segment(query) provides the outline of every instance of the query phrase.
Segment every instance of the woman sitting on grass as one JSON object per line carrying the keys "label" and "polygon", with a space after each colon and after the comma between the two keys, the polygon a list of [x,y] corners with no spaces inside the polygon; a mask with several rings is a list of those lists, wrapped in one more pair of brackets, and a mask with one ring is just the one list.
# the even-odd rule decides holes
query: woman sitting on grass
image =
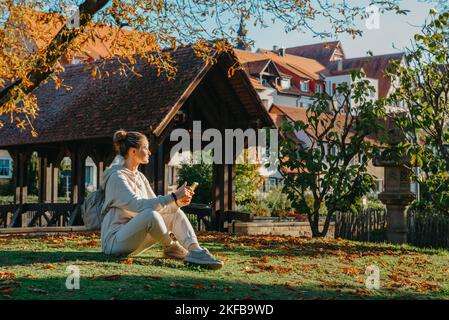
{"label": "woman sitting on grass", "polygon": [[148,164],[150,155],[148,140],[144,134],[137,132],[127,132],[119,129],[112,138],[117,156],[109,168],[105,170],[101,179],[101,186],[105,191],[105,201],[102,210],[108,210],[102,223],[101,230],[101,243],[103,252],[107,254],[120,255],[136,255],[158,242],[164,246],[164,256],[168,258],[181,259],[188,263],[217,268],[222,267],[223,263],[214,258],[208,250],[199,246],[195,233],[189,220],[180,208],[189,204],[194,193],[185,183],[175,192],[164,196],[156,196],[144,174],[137,169],[140,164]]}

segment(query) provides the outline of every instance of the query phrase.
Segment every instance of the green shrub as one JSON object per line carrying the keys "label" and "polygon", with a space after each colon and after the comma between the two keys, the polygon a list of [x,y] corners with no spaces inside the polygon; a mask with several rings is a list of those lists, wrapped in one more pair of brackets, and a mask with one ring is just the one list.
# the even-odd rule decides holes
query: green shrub
{"label": "green shrub", "polygon": [[288,195],[285,193],[283,193],[283,186],[276,186],[269,191],[265,197],[263,201],[269,209],[273,216],[280,217],[286,217],[289,213],[293,211],[290,200],[288,199]]}
{"label": "green shrub", "polygon": [[14,191],[13,179],[9,179],[6,181],[1,183],[0,186],[0,196],[9,196],[13,195]]}
{"label": "green shrub", "polygon": [[198,182],[199,184],[198,188],[195,190],[195,194],[192,200],[193,203],[199,203],[204,204],[211,205],[212,199],[212,164],[193,164],[183,163],[179,171],[178,181],[178,185],[181,185],[185,180],[189,186],[194,182]]}
{"label": "green shrub", "polygon": [[236,208],[237,211],[242,212],[249,213],[255,216],[264,216],[269,217],[271,216],[271,212],[266,203],[258,201],[254,202],[251,202],[243,204],[237,205]]}

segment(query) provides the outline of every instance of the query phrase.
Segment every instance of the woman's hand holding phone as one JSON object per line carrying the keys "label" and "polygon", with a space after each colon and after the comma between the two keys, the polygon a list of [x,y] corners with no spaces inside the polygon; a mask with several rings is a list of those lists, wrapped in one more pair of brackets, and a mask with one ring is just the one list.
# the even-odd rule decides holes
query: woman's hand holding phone
{"label": "woman's hand holding phone", "polygon": [[176,198],[177,200],[176,202],[179,207],[181,207],[185,206],[189,204],[194,194],[194,190],[198,184],[196,183],[193,184],[191,188],[189,185],[188,187],[186,182],[184,182],[184,183],[175,193]]}

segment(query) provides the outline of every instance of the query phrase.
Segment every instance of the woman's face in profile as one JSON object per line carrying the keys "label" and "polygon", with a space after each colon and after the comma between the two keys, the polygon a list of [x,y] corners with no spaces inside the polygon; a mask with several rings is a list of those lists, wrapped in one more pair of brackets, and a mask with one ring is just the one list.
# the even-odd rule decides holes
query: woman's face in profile
{"label": "woman's face in profile", "polygon": [[140,148],[131,148],[133,149],[131,153],[135,160],[137,162],[140,164],[147,164],[149,163],[149,159],[151,155],[151,153],[149,150],[149,145],[148,141],[144,141]]}

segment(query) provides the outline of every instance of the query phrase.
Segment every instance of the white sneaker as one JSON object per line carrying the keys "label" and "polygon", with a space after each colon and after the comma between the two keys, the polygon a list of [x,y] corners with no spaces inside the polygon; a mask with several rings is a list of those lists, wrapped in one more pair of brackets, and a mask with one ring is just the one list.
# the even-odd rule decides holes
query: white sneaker
{"label": "white sneaker", "polygon": [[202,266],[206,266],[213,269],[218,269],[222,267],[224,263],[220,261],[214,258],[214,257],[209,251],[206,247],[201,250],[194,250],[190,251],[184,260],[184,261],[188,263],[200,265]]}
{"label": "white sneaker", "polygon": [[173,241],[171,245],[164,248],[163,252],[165,258],[182,259],[186,258],[187,254],[188,254],[188,250],[181,246],[178,241]]}

